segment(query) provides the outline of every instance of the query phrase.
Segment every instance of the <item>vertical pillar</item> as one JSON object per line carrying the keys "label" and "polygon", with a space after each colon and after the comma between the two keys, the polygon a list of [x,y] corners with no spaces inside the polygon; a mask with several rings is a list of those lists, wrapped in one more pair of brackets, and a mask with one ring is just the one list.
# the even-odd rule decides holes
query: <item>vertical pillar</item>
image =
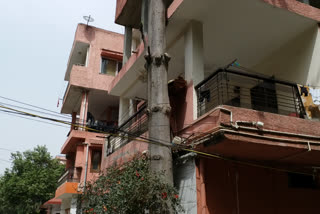
{"label": "vertical pillar", "polygon": [[314,38],[313,51],[311,60],[306,84],[315,85],[319,85],[320,80],[320,76],[318,75],[320,70],[320,30],[320,26],[318,27],[316,27],[312,33],[314,34]]}
{"label": "vertical pillar", "polygon": [[71,126],[71,130],[70,131],[74,130],[76,126],[73,124],[76,124],[76,118],[77,112],[72,112],[72,119],[71,124],[72,122]]}
{"label": "vertical pillar", "polygon": [[149,7],[148,0],[142,0],[142,5],[141,16],[141,20],[143,27],[143,31],[144,35],[147,35],[148,33],[148,11]]}
{"label": "vertical pillar", "polygon": [[132,43],[132,28],[126,26],[125,29],[124,40],[124,44],[123,59],[122,63],[123,65],[127,62],[131,55]]}
{"label": "vertical pillar", "polygon": [[188,119],[184,122],[188,124],[197,118],[197,95],[194,87],[204,79],[204,59],[203,36],[203,27],[202,22],[192,21],[189,26],[184,38],[185,42],[185,79],[188,85],[187,98],[187,112],[191,113],[192,111],[193,118],[186,118]]}
{"label": "vertical pillar", "polygon": [[118,124],[121,125],[129,116],[129,99],[122,97],[120,97],[119,104],[119,115]]}
{"label": "vertical pillar", "polygon": [[136,100],[132,99],[130,99],[129,110],[129,116],[131,116],[137,111]]}
{"label": "vertical pillar", "polygon": [[61,209],[60,214],[66,214],[65,210],[69,208],[70,206],[70,199],[68,198],[64,198],[66,199],[62,199],[62,202],[60,208]]}
{"label": "vertical pillar", "polygon": [[77,198],[75,195],[73,198],[72,196],[70,207],[70,214],[77,214]]}
{"label": "vertical pillar", "polygon": [[89,59],[89,54],[90,46],[88,46],[87,49],[86,54],[85,67],[89,66],[88,65]]}
{"label": "vertical pillar", "polygon": [[[80,121],[79,122],[81,126],[85,127],[86,126],[86,122],[88,109],[88,96],[89,92],[88,91],[84,91],[82,94],[82,97],[80,111],[80,119],[79,117]],[[84,128],[80,128],[80,130],[85,130]]]}

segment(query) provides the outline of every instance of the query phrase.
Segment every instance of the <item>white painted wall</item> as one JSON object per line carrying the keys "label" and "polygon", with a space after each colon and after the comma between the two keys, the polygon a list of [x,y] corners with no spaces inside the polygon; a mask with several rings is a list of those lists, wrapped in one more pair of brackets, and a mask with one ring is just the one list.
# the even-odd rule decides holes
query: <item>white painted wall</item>
{"label": "white painted wall", "polygon": [[315,42],[310,66],[309,73],[307,80],[307,84],[309,84],[315,86],[320,86],[320,27],[314,31],[317,31],[313,34],[315,34]]}
{"label": "white painted wall", "polygon": [[77,196],[74,196],[71,200],[71,202],[70,207],[71,205],[70,210],[70,214],[76,214],[77,208]]}
{"label": "white painted wall", "polygon": [[[194,86],[201,82],[204,78],[204,58],[203,35],[203,24],[200,22],[192,21],[189,26],[184,36],[185,46],[184,54],[185,58],[185,79],[189,85],[192,80]],[[193,92],[193,119],[197,119],[197,95],[195,89]]]}
{"label": "white painted wall", "polygon": [[311,82],[319,82],[319,77],[318,73],[320,64],[318,60],[315,59],[320,55],[319,45],[318,26],[316,25],[302,33],[292,40],[280,47],[278,49],[255,66],[253,68],[254,71],[268,75],[274,75],[276,78],[290,81],[302,84],[311,84]]}
{"label": "white painted wall", "polygon": [[70,208],[71,198],[66,198],[68,199],[62,199],[61,208],[61,212],[59,213],[64,214],[65,214],[65,210],[69,208]]}
{"label": "white painted wall", "polygon": [[119,115],[118,124],[120,125],[125,121],[126,121],[127,118],[129,118],[129,99],[123,98],[125,97],[120,97],[119,102]]}
{"label": "white painted wall", "polygon": [[196,214],[197,212],[197,200],[196,179],[196,168],[194,159],[193,158],[188,160],[184,163],[178,164],[180,165],[175,165],[174,170],[174,182],[179,191],[179,196],[181,200],[181,203],[185,211],[184,213],[187,214]]}

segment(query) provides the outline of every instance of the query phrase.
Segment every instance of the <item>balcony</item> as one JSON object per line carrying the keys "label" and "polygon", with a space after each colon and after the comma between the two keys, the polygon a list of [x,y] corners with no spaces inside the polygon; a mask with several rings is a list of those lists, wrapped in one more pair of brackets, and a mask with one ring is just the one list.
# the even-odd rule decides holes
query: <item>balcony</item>
{"label": "balcony", "polygon": [[148,128],[148,117],[145,110],[146,110],[147,105],[145,103],[138,111],[127,119],[123,124],[118,127],[118,130],[120,130],[120,137],[111,137],[108,144],[107,153],[109,154],[113,152],[117,149],[122,147],[127,144],[135,138],[140,136],[146,132],[147,132]]}
{"label": "balcony", "polygon": [[81,173],[82,169],[80,168],[70,168],[66,170],[66,171],[60,178],[58,181],[58,187],[55,193],[55,198],[63,199],[64,198],[68,198],[72,197],[73,194],[77,194],[79,193],[78,188],[80,181]]}
{"label": "balcony", "polygon": [[198,115],[199,117],[216,107],[220,105],[226,105],[251,109],[259,111],[272,113],[295,117],[304,118],[305,114],[304,106],[303,106],[297,85],[289,82],[277,80],[272,77],[260,76],[255,74],[251,74],[233,70],[224,70],[222,69],[217,71],[201,82],[195,87],[198,99]]}
{"label": "balcony", "polygon": [[318,158],[320,153],[319,134],[319,121],[305,119],[306,117],[305,109],[302,103],[298,87],[296,84],[261,75],[245,73],[241,71],[233,70],[220,69],[202,81],[195,87],[198,98],[197,105],[199,118],[182,130],[179,135],[188,140],[187,144],[194,144],[200,151],[238,160],[246,160],[278,165],[289,166],[298,169],[304,169],[312,171],[313,167],[320,167],[320,159]]}
{"label": "balcony", "polygon": [[67,169],[65,173],[62,175],[58,181],[58,185],[59,187],[63,184],[67,182],[78,183],[80,182],[81,170],[83,169],[79,168],[71,168]]}

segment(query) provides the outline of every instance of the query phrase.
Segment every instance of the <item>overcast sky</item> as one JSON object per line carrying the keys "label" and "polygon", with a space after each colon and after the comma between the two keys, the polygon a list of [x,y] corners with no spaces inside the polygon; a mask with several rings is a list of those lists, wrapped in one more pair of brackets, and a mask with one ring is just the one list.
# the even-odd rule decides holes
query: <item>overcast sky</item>
{"label": "overcast sky", "polygon": [[[0,3],[0,18],[1,22],[0,39],[1,43],[0,62],[0,69],[1,73],[0,82],[0,96],[9,98],[59,112],[61,105],[57,109],[57,103],[58,99],[63,97],[66,84],[63,79],[74,36],[75,30],[78,23],[83,22],[83,15],[91,15],[95,20],[91,25],[112,31],[123,33],[122,26],[114,24],[115,4],[116,0],[39,0],[14,0],[6,1],[2,0]],[[52,156],[59,155],[61,147],[65,141],[69,129],[64,127],[55,126],[11,116],[4,112],[0,112],[0,174],[2,174],[6,168],[10,167],[10,155],[11,151],[24,151],[29,149],[33,149],[36,145],[46,145]],[[0,98],[0,102],[20,105],[22,104],[13,103]]]}

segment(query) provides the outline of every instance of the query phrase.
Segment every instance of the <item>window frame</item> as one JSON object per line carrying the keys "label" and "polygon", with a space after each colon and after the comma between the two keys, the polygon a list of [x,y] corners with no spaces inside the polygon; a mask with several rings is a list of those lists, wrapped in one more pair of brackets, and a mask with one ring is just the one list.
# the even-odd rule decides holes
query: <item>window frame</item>
{"label": "window frame", "polygon": [[[116,76],[120,71],[122,67],[122,62],[119,61],[114,59],[102,56],[101,57],[100,70],[99,74],[102,74],[110,76]],[[116,68],[114,74],[114,75],[106,73],[103,72],[106,71],[105,65],[106,67],[108,64],[109,63],[104,63],[104,61],[112,61],[116,63]]]}
{"label": "window frame", "polygon": [[[102,149],[97,148],[93,148],[91,151],[91,156],[90,171],[92,173],[99,173],[101,169],[102,155]],[[95,152],[100,153],[100,160],[98,164],[98,169],[94,169],[93,167],[94,161],[93,159],[94,155]]]}

